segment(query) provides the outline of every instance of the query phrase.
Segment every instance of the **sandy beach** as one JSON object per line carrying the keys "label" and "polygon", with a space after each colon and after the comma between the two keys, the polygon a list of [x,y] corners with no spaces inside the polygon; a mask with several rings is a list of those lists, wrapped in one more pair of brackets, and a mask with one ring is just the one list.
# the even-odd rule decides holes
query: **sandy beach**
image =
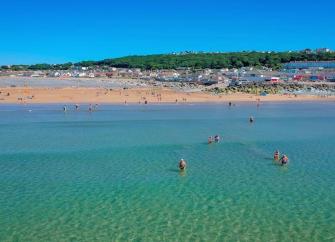
{"label": "sandy beach", "polygon": [[28,87],[7,87],[0,89],[0,103],[74,103],[157,103],[180,103],[225,102],[232,102],[269,101],[335,101],[335,96],[323,97],[315,95],[285,95],[277,94],[264,96],[260,96],[242,93],[217,95],[205,92],[187,92],[165,88],[141,88],[119,89],[95,88],[75,88],[71,87],[61,88],[46,88],[38,87],[34,88]]}

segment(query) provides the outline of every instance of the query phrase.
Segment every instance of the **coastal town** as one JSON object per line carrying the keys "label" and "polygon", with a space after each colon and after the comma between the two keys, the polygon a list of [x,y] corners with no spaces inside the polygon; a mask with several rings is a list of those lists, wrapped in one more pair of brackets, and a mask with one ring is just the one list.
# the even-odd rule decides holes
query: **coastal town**
{"label": "coastal town", "polygon": [[[281,95],[292,95],[302,97],[302,95],[311,95],[315,97],[335,97],[335,60],[320,61],[292,61],[282,64],[280,68],[275,69],[267,66],[244,66],[237,68],[202,68],[180,67],[172,69],[154,69],[118,67],[106,65],[99,65],[73,64],[68,66],[66,70],[54,68],[45,70],[32,70],[28,68],[21,70],[8,66],[1,66],[0,75],[0,101],[7,102],[23,102],[28,103],[34,101],[39,102],[36,97],[46,96],[40,102],[48,102],[51,98],[47,97],[59,91],[54,88],[71,88],[71,92],[66,97],[61,93],[56,94],[62,98],[54,100],[66,102],[73,100],[80,102],[122,102],[140,102],[144,100],[152,102],[174,102],[179,100],[200,101],[217,101],[223,97],[227,99],[232,98],[229,94],[239,94],[240,100],[243,94],[256,96]],[[116,90],[134,89],[149,90],[154,88],[157,95],[166,94],[164,98],[149,98],[142,94],[129,94],[131,90],[119,95],[123,97],[101,96],[99,90],[104,90],[111,93]],[[329,48],[316,49],[312,53],[334,53]],[[95,88],[94,93],[100,98],[94,98],[92,92],[83,91],[85,95],[77,90],[87,88]],[[191,55],[187,52],[175,53],[172,55]],[[312,50],[307,49],[302,52],[309,55]],[[33,88],[28,93],[26,88]],[[192,95],[187,97],[182,93]],[[284,99],[280,96],[279,100]]]}
{"label": "coastal town", "polygon": [[8,71],[4,70],[0,71],[0,77],[24,77],[47,78],[58,78],[62,79],[69,78],[115,78],[134,79],[150,81],[154,80],[164,82],[177,82],[194,83],[208,85],[220,83],[231,84],[238,84],[254,82],[263,82],[267,81],[273,83],[285,81],[324,81],[335,82],[335,61],[317,61],[313,62],[305,61],[300,62],[291,62],[284,65],[282,70],[276,71],[265,67],[259,68],[249,67],[245,67],[238,69],[204,69],[192,70],[189,68],[180,68],[173,70],[142,70],[138,68],[130,69],[126,68],[106,67],[98,67],[94,68],[82,67],[74,67],[70,70],[44,71],[40,70],[36,71]]}
{"label": "coastal town", "polygon": [[[243,66],[239,68],[201,68],[179,67],[172,69],[155,69],[133,68],[122,68],[106,65],[101,65],[87,66],[84,61],[83,64],[72,64],[65,70],[44,70],[36,68],[25,70],[16,69],[9,65],[0,66],[0,77],[47,78],[57,78],[61,79],[74,78],[83,78],[124,79],[131,79],[145,81],[174,82],[199,84],[209,86],[214,84],[239,85],[246,83],[255,83],[264,82],[275,83],[295,81],[314,82],[320,81],[329,82],[335,82],[335,60],[329,60],[327,61],[292,61],[282,64],[281,68],[275,70],[265,66]],[[308,49],[303,50],[303,53],[308,54],[314,53],[318,54],[323,53],[335,53],[330,49],[324,48],[314,50]],[[173,53],[173,55],[182,55],[197,54],[197,52],[183,52],[179,53]]]}

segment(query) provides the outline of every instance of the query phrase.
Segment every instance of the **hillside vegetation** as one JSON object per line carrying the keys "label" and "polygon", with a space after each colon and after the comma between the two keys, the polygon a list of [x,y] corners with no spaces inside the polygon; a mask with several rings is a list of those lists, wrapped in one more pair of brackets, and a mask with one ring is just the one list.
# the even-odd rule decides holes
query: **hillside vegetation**
{"label": "hillside vegetation", "polygon": [[10,66],[1,66],[2,70],[8,69],[13,70],[67,70],[76,67],[89,67],[93,68],[98,67],[137,68],[146,69],[146,70],[165,69],[190,68],[197,69],[212,68],[210,69],[231,68],[238,68],[251,66],[256,67],[262,66],[274,69],[278,69],[282,67],[282,64],[292,61],[320,61],[335,60],[335,52],[327,53],[286,52],[233,52],[229,53],[220,53],[172,54],[146,55],[144,56],[129,56],[125,57],[101,60],[102,61],[84,61],[76,63],[70,63],[51,65],[53,64],[16,65]]}

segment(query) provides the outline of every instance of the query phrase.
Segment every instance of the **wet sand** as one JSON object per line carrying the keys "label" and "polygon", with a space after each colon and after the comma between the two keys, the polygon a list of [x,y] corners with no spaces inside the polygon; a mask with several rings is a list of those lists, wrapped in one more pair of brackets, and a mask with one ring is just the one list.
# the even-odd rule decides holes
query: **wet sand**
{"label": "wet sand", "polygon": [[279,94],[263,96],[241,93],[215,95],[211,93],[203,92],[186,92],[165,88],[142,88],[120,89],[92,88],[74,88],[70,87],[64,88],[42,88],[20,87],[7,87],[5,88],[0,88],[0,103],[147,103],[180,103],[225,102],[236,102],[240,101],[244,102],[271,101],[335,101],[335,96],[324,97],[313,95],[283,95]]}

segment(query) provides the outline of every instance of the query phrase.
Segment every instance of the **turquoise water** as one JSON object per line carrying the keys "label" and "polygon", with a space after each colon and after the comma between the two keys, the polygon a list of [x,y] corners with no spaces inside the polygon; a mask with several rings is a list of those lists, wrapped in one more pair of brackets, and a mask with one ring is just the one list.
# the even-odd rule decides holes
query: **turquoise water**
{"label": "turquoise water", "polygon": [[[223,105],[101,106],[94,114],[83,111],[62,113],[60,105],[36,105],[28,106],[2,105],[0,111],[0,241],[335,241],[335,103],[263,104],[258,109],[253,105],[239,104],[231,108]],[[272,163],[273,151],[278,148],[289,156],[290,164],[285,168]],[[220,133],[224,138],[220,144],[206,145],[207,136]],[[188,161],[188,170],[184,173],[178,172],[177,165],[180,157]],[[250,125],[247,118],[252,114],[255,118],[255,123]]]}

